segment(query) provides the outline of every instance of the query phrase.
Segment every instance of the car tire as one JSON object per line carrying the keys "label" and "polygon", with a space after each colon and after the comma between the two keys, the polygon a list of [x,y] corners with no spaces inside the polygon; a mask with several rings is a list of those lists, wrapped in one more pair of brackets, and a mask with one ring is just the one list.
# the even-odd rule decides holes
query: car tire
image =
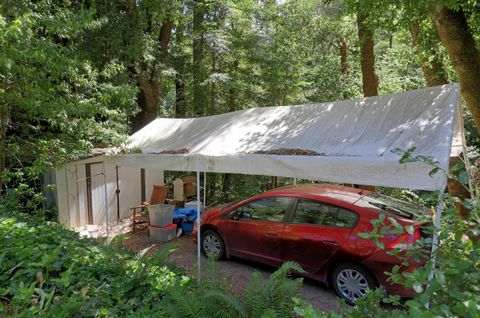
{"label": "car tire", "polygon": [[331,281],[333,285],[335,292],[349,304],[354,305],[360,299],[364,298],[368,289],[374,289],[377,285],[374,276],[365,268],[359,265],[351,263],[343,263],[336,267],[332,272]]}
{"label": "car tire", "polygon": [[225,245],[222,238],[216,231],[211,230],[207,230],[202,234],[201,243],[201,249],[203,254],[207,257],[212,257],[216,261],[222,259],[225,255]]}

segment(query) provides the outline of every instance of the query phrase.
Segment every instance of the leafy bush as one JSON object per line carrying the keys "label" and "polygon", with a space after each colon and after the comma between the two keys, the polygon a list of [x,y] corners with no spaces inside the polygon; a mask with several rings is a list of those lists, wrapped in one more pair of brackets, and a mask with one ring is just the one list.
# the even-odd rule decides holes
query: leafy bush
{"label": "leafy bush", "polygon": [[59,317],[90,316],[104,317],[109,316],[122,316],[132,313],[161,299],[170,287],[187,284],[188,278],[170,270],[159,258],[142,258],[120,247],[114,242],[107,244],[101,244],[91,239],[79,238],[78,234],[52,222],[46,222],[37,217],[2,212],[0,216],[0,293],[2,297],[1,311],[8,314],[26,317],[40,315],[46,315]]}
{"label": "leafy bush", "polygon": [[294,304],[292,300],[298,293],[301,279],[288,279],[291,270],[302,271],[295,263],[286,263],[265,282],[260,280],[258,274],[254,274],[242,300],[234,296],[219,282],[212,279],[203,279],[200,284],[166,266],[164,259],[169,251],[168,247],[151,257],[143,257],[143,252],[136,254],[124,249],[117,240],[101,243],[92,239],[80,238],[78,234],[54,222],[46,222],[40,217],[17,213],[9,213],[0,208],[0,315],[24,317],[42,316],[61,317],[164,317],[294,317]]}

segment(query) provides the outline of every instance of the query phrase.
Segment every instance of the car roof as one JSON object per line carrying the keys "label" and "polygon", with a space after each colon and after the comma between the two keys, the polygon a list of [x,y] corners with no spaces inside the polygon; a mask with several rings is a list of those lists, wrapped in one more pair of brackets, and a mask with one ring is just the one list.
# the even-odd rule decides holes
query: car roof
{"label": "car roof", "polygon": [[353,204],[371,191],[345,186],[334,185],[328,184],[301,184],[299,185],[294,185],[286,186],[270,190],[266,192],[270,195],[278,195],[299,196],[306,195],[324,197],[330,197],[330,198],[347,202]]}

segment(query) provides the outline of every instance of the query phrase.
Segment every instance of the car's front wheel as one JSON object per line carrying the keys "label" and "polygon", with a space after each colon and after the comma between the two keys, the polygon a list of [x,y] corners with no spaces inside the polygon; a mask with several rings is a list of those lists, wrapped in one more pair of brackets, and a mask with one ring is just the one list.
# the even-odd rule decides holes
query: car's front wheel
{"label": "car's front wheel", "polygon": [[201,245],[202,253],[208,257],[212,257],[216,261],[224,257],[225,255],[225,247],[224,243],[222,239],[218,233],[212,230],[207,230],[202,234]]}
{"label": "car's front wheel", "polygon": [[375,280],[371,273],[370,273],[364,268],[356,264],[348,263],[344,263],[335,268],[332,273],[332,280],[333,286],[337,294],[344,299],[348,304],[354,305],[359,300],[365,297],[368,289],[372,289],[376,287]]}

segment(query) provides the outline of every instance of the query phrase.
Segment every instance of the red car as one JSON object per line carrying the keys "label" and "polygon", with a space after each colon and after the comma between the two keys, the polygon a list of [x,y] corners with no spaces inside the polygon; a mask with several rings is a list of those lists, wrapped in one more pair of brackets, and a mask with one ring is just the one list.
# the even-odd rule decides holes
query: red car
{"label": "red car", "polygon": [[[217,259],[233,256],[277,266],[287,261],[294,261],[300,264],[306,272],[301,275],[332,285],[339,296],[352,304],[364,296],[368,288],[383,285],[388,293],[408,297],[413,296],[413,291],[389,282],[385,273],[391,271],[394,265],[400,265],[400,260],[378,248],[372,239],[363,239],[356,234],[373,230],[371,220],[378,219],[380,214],[395,218],[402,226],[414,225],[414,234],[395,235],[391,234],[382,240],[387,250],[396,248],[405,249],[412,245],[415,240],[421,237],[421,226],[415,223],[416,214],[429,212],[422,208],[372,192],[355,188],[322,184],[290,186],[275,189],[238,203],[214,207],[205,212],[201,218],[201,247],[204,255],[212,255]],[[412,271],[421,265],[412,261],[410,266],[402,267],[402,271]],[[196,241],[196,228],[194,228],[194,241]]]}

